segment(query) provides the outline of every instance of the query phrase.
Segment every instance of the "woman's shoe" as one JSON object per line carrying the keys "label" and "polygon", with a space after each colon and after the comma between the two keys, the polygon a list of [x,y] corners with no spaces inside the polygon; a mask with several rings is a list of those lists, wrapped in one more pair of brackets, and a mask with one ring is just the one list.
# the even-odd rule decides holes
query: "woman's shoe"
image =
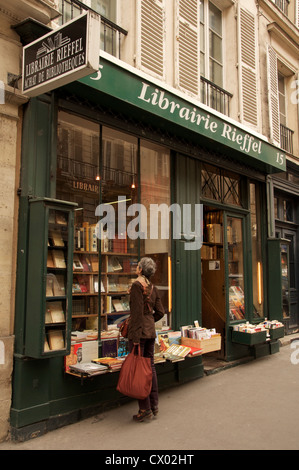
{"label": "woman's shoe", "polygon": [[158,406],[154,407],[152,407],[151,410],[153,414],[153,416],[157,416],[158,412]]}
{"label": "woman's shoe", "polygon": [[139,410],[138,414],[133,416],[133,420],[140,422],[142,422],[146,420],[150,420],[152,417],[152,412],[149,408],[149,410]]}

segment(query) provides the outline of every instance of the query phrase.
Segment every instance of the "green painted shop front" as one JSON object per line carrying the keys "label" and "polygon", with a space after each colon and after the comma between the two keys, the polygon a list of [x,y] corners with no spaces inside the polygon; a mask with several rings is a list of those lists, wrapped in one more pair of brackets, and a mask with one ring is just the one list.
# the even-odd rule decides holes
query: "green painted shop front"
{"label": "green painted shop front", "polygon": [[[62,208],[66,213],[74,214],[76,203],[57,198],[57,130],[61,113],[83,119],[98,126],[100,139],[108,128],[136,139],[136,184],[140,183],[140,162],[142,146],[155,145],[168,150],[170,167],[169,202],[178,204],[183,209],[185,204],[202,204],[206,225],[222,225],[222,238],[217,243],[205,242],[205,250],[213,249],[217,255],[203,255],[203,249],[191,250],[186,248],[189,242],[184,236],[170,241],[171,279],[171,329],[176,330],[197,320],[203,327],[214,328],[222,335],[222,350],[215,355],[228,361],[249,355],[260,356],[278,351],[277,340],[253,345],[232,341],[232,325],[243,322],[258,323],[265,318],[280,320],[282,314],[277,307],[273,313],[267,299],[271,297],[272,306],[280,302],[281,288],[279,276],[274,279],[272,267],[273,256],[280,257],[279,245],[268,239],[268,213],[270,201],[267,197],[267,174],[285,170],[285,156],[258,136],[249,133],[228,119],[206,110],[170,90],[166,90],[116,61],[102,59],[99,73],[46,95],[31,99],[24,110],[21,182],[19,205],[18,257],[15,326],[15,352],[11,417],[12,436],[16,439],[25,439],[88,416],[125,400],[116,390],[118,372],[90,378],[81,379],[65,373],[64,358],[69,352],[68,347],[63,354],[42,354],[42,325],[31,315],[31,300],[36,289],[45,289],[43,279],[33,285],[31,275],[41,268],[45,263],[46,249],[38,256],[37,243],[46,240],[44,224],[37,214],[33,219],[34,207]],[[160,390],[186,381],[203,377],[204,373],[202,356],[175,363],[166,362],[157,366]],[[242,288],[245,293],[242,319],[231,314],[230,291],[232,277],[242,279]],[[230,239],[232,230],[237,232],[240,250],[236,256],[236,240]],[[259,273],[259,286],[262,292],[257,292],[256,265],[263,266]],[[69,216],[69,238],[73,234],[74,222]],[[252,226],[258,227],[258,234],[253,242]],[[72,297],[69,293],[69,314],[71,319]],[[241,271],[234,268],[238,260]],[[138,244],[138,256],[143,255]],[[70,272],[73,263],[69,258]],[[42,295],[37,295],[43,305]],[[70,336],[70,325],[66,334]]]}

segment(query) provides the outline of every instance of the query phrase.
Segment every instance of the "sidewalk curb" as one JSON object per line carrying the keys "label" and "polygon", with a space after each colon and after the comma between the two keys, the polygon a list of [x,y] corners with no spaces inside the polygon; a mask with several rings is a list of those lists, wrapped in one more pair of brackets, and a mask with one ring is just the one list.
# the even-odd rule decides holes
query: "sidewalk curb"
{"label": "sidewalk curb", "polygon": [[204,363],[204,374],[208,376],[211,375],[221,372],[224,370],[232,368],[253,361],[255,358],[252,356],[247,356],[247,357],[239,359],[234,361],[228,362],[223,361],[220,365],[216,366],[212,366],[206,365]]}
{"label": "sidewalk curb", "polygon": [[[210,364],[204,364],[204,375],[207,376],[215,374],[223,371],[255,360],[255,356],[249,356],[230,362],[220,361],[216,360]],[[284,337],[279,339],[280,348],[289,345],[294,341],[299,341],[299,332],[293,334],[284,336]]]}
{"label": "sidewalk curb", "polygon": [[294,333],[296,334],[287,335],[282,338],[279,339],[280,345],[281,347],[289,345],[294,341],[299,341],[299,333]]}

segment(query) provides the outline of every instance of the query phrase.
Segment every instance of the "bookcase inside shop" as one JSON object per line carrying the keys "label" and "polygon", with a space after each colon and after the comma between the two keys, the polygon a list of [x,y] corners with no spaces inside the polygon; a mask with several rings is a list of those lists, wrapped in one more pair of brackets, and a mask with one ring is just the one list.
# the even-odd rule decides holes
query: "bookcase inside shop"
{"label": "bookcase inside shop", "polygon": [[[113,319],[129,313],[129,288],[136,274],[137,254],[133,245],[128,246],[126,234],[122,238],[108,239],[106,232],[102,232],[100,240],[97,235],[97,227],[93,224],[84,223],[84,227],[76,227],[75,234],[75,248],[73,262],[73,286],[72,290],[73,298],[73,330],[96,329],[107,330],[109,318]],[[99,327],[98,319],[99,314],[101,319]]]}
{"label": "bookcase inside shop", "polygon": [[60,210],[49,209],[48,224],[48,238],[47,261],[46,288],[46,303],[44,325],[45,323],[45,330],[44,353],[66,349],[66,331],[67,323],[66,323],[68,303],[67,302],[67,272],[69,227],[68,226],[68,213]]}
{"label": "bookcase inside shop", "polygon": [[203,218],[204,222],[203,229],[203,244],[201,250],[201,256],[202,260],[219,260],[224,258],[223,249],[223,215],[222,211],[218,210],[205,206],[204,207],[204,211]]}

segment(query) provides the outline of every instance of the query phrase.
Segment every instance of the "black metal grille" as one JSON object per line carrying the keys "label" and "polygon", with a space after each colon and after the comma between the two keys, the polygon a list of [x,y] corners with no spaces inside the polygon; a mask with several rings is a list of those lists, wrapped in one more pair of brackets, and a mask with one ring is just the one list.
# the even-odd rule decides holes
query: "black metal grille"
{"label": "black metal grille", "polygon": [[202,196],[222,203],[241,206],[240,185],[240,176],[205,163],[202,166],[201,178],[202,192]]}

